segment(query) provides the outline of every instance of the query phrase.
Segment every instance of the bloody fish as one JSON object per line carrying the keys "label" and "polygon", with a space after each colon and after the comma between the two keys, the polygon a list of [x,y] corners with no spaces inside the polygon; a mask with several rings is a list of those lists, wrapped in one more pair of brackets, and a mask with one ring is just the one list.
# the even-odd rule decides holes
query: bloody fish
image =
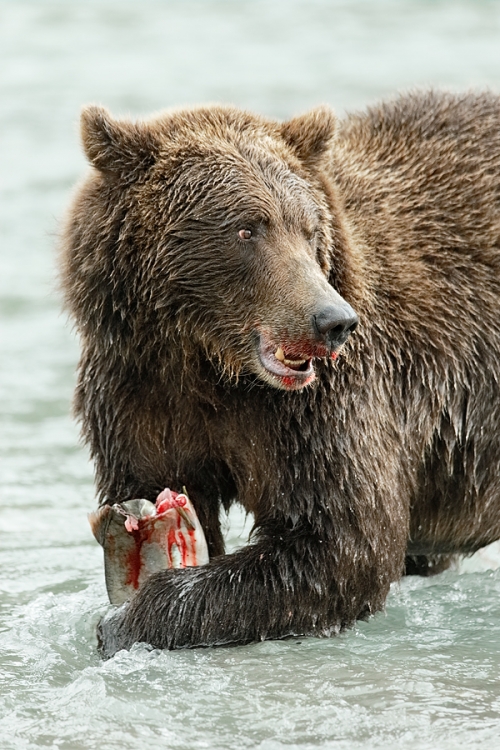
{"label": "bloody fish", "polygon": [[209,559],[205,536],[193,506],[186,492],[178,493],[167,488],[158,495],[155,503],[140,498],[112,505],[106,505],[88,515],[92,531],[104,551],[105,581],[110,602],[118,606],[129,600],[151,574],[160,570],[172,568],[181,568],[206,564]]}

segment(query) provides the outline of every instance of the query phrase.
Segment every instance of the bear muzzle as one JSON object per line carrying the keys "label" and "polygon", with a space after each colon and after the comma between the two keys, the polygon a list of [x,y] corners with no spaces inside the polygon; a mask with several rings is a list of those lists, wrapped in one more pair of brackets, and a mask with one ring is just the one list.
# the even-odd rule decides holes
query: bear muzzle
{"label": "bear muzzle", "polygon": [[335,360],[338,351],[358,325],[358,317],[348,302],[342,301],[342,304],[324,306],[312,315],[309,335],[296,337],[289,334],[277,336],[265,330],[259,331],[258,352],[260,363],[266,372],[266,380],[276,386],[288,390],[297,390],[311,383],[315,378],[314,359],[319,358],[325,359],[329,357]]}

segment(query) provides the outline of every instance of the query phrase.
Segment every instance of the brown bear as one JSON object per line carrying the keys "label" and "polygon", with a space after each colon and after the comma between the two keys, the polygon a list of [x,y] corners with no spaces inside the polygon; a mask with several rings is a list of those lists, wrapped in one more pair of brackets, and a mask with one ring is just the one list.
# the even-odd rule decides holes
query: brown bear
{"label": "brown bear", "polygon": [[[410,93],[339,122],[326,106],[282,123],[230,107],[214,106],[168,111],[150,121],[115,120],[102,108],[91,106],[82,113],[82,143],[93,169],[76,194],[62,236],[61,267],[66,304],[80,331],[82,351],[74,406],[94,460],[101,504],[139,498],[154,500],[162,488],[187,489],[206,534],[211,562],[201,567],[158,572],[100,628],[101,651],[108,656],[141,640],[161,649],[240,643],[305,634],[332,635],[383,607],[391,583],[402,577],[406,560],[419,572],[457,553],[470,553],[500,536],[500,98],[492,93],[466,94]],[[225,556],[219,511],[236,501],[256,518],[249,545]]]}

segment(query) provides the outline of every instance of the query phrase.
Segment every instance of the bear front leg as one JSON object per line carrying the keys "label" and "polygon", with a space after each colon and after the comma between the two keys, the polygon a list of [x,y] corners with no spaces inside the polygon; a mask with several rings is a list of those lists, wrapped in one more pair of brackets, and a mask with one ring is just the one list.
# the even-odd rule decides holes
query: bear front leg
{"label": "bear front leg", "polygon": [[303,529],[262,536],[257,543],[198,568],[162,571],[152,576],[130,602],[99,624],[98,633],[100,652],[108,658],[121,649],[127,649],[137,642],[146,642],[154,647],[167,649],[234,644],[299,635],[331,635],[352,624],[355,620],[382,608],[394,573],[374,558],[372,545],[360,539],[343,540],[339,547]]}
{"label": "bear front leg", "polygon": [[220,503],[217,491],[210,493],[199,489],[188,481],[189,487],[188,495],[193,505],[204,532],[207,544],[210,559],[224,554],[225,550],[225,544],[220,521]]}

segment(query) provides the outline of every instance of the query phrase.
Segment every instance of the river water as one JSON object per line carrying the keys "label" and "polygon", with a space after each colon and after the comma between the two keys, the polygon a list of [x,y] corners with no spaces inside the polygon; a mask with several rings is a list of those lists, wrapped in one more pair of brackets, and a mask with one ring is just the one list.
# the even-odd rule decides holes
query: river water
{"label": "river water", "polygon": [[[55,235],[73,185],[85,169],[77,138],[78,111],[85,102],[100,102],[118,114],[143,115],[170,105],[208,101],[230,102],[283,118],[325,101],[339,111],[360,107],[398,89],[428,85],[500,87],[500,3],[477,0],[329,0],[163,0],[11,0],[0,0],[0,303],[1,325],[0,374],[0,747],[7,749],[46,747],[79,750],[84,748],[293,749],[413,748],[420,750],[499,747],[500,727],[500,552],[496,545],[435,579],[408,579],[393,588],[385,613],[333,640],[302,639],[222,649],[167,653],[138,647],[103,664],[96,653],[95,624],[107,607],[101,551],[91,535],[85,514],[94,507],[92,471],[69,414],[78,348],[69,325],[61,314],[54,269]],[[244,517],[236,510],[228,521],[229,547],[245,543]]]}

